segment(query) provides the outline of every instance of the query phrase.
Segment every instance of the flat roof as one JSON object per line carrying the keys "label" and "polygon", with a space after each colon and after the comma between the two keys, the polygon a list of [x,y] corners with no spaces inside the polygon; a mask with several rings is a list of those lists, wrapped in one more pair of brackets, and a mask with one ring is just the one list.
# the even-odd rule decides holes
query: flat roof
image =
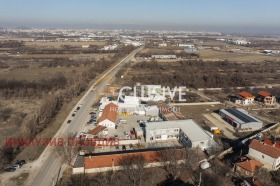
{"label": "flat roof", "polygon": [[230,108],[226,109],[221,109],[220,111],[222,112],[236,121],[240,123],[258,122],[263,122],[254,117],[249,114],[243,109],[237,108],[239,109],[233,108]]}
{"label": "flat roof", "polygon": [[150,122],[146,123],[146,131],[149,130],[161,129],[180,128],[188,137],[191,141],[199,141],[212,139],[212,137],[199,125],[193,120],[192,119],[188,119],[186,120],[167,121],[154,122]]}

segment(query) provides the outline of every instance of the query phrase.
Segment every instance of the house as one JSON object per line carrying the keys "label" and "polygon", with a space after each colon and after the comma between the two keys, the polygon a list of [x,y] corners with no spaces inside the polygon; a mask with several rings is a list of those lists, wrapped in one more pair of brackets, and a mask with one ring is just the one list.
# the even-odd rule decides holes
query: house
{"label": "house", "polygon": [[240,162],[239,162],[235,164],[234,171],[242,175],[243,176],[247,177],[251,177],[255,175],[254,174],[257,168],[259,168],[263,167],[263,164],[261,162],[254,160],[248,160],[247,158],[247,160]]}
{"label": "house", "polygon": [[198,147],[204,150],[208,148],[213,140],[213,135],[210,133],[201,128],[194,120],[190,119],[186,120],[165,121],[157,122],[150,122],[146,123],[146,134],[145,139],[147,143],[163,142],[171,140],[178,140],[183,146],[188,147]]}
{"label": "house", "polygon": [[265,104],[263,105],[270,106],[274,106],[276,103],[276,97],[274,96],[272,96],[272,94],[266,91],[262,91],[258,92],[257,100],[263,103]]}
{"label": "house", "polygon": [[106,105],[103,111],[101,116],[98,120],[98,125],[104,126],[110,128],[115,128],[116,126],[117,121],[118,107],[117,105],[113,103],[110,103]]}
{"label": "house", "polygon": [[87,135],[88,137],[91,136],[94,138],[94,137],[98,137],[100,135],[106,136],[108,134],[108,130],[106,130],[107,127],[100,125],[96,126],[93,130],[90,130],[87,134],[89,135]]}
{"label": "house", "polygon": [[243,130],[244,129],[255,130],[259,129],[263,127],[263,122],[253,116],[251,116],[248,112],[243,109],[239,108],[230,108],[226,109],[222,109],[219,111],[219,115],[228,123],[234,127],[234,128]]}
{"label": "house", "polygon": [[255,98],[256,97],[251,94],[245,91],[242,92],[241,93],[240,91],[239,96],[242,98],[240,103],[239,104],[245,105],[249,105],[253,103],[255,99]]}
{"label": "house", "polygon": [[269,140],[260,141],[255,139],[253,139],[249,146],[249,151],[248,156],[254,159],[259,161],[264,164],[264,167],[270,170],[275,170],[279,169],[280,165],[280,141],[277,141],[273,142]]}

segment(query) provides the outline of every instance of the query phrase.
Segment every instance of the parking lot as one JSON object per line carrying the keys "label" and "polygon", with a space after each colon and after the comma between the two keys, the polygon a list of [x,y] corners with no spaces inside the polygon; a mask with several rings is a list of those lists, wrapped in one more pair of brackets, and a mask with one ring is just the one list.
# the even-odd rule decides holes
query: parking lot
{"label": "parking lot", "polygon": [[119,116],[119,120],[124,120],[126,121],[126,125],[125,123],[121,123],[117,124],[117,129],[115,129],[109,128],[109,136],[107,137],[113,137],[118,136],[119,139],[126,139],[125,132],[127,132],[129,134],[132,129],[133,131],[133,128],[140,127],[139,123],[137,123],[137,120],[140,120],[145,121],[149,119],[150,118],[146,116],[136,115],[133,115],[129,116]]}

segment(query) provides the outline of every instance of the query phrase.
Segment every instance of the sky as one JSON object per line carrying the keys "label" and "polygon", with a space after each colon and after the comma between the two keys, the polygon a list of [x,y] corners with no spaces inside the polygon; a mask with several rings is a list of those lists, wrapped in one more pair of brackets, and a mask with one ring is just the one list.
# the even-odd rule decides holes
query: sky
{"label": "sky", "polygon": [[165,30],[209,31],[251,33],[280,33],[280,0],[43,0],[0,0],[0,27],[17,27],[21,26],[41,28],[82,28],[115,29],[140,29]]}

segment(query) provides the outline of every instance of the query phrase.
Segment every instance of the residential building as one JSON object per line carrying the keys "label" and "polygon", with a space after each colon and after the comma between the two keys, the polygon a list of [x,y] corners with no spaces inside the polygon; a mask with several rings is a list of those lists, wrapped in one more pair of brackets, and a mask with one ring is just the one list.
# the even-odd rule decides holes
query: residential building
{"label": "residential building", "polygon": [[210,133],[201,128],[194,120],[190,119],[186,120],[168,121],[154,122],[150,122],[146,123],[146,134],[145,139],[147,143],[164,142],[164,141],[173,140],[178,140],[183,146],[188,147],[198,147],[204,150],[210,147],[211,143],[213,140],[213,135]]}
{"label": "residential building", "polygon": [[87,134],[87,138],[91,137],[95,138],[96,137],[104,136],[108,135],[108,132],[107,127],[100,125],[96,126],[93,130],[90,130]]}
{"label": "residential building", "polygon": [[279,169],[280,165],[280,141],[277,141],[273,142],[269,140],[260,141],[255,139],[253,139],[249,146],[249,151],[248,156],[254,159],[259,161],[264,164],[264,167],[270,170],[275,170]]}
{"label": "residential building", "polygon": [[113,103],[110,103],[106,105],[103,111],[101,116],[98,120],[98,125],[100,125],[110,128],[114,128],[116,127],[118,111],[118,107],[117,105]]}
{"label": "residential building", "polygon": [[252,104],[254,102],[255,98],[256,97],[251,94],[245,91],[242,92],[241,93],[240,91],[239,96],[242,98],[240,103],[238,103],[236,104],[248,105]]}
{"label": "residential building", "polygon": [[242,129],[255,130],[259,129],[263,127],[263,122],[253,116],[251,116],[248,112],[243,109],[239,108],[229,108],[227,109],[222,109],[219,111],[219,115],[226,121],[231,125],[237,129]]}
{"label": "residential building", "polygon": [[274,106],[276,103],[276,97],[274,96],[272,96],[272,94],[266,91],[261,91],[259,92],[258,93],[257,100],[263,103],[264,105],[269,106]]}
{"label": "residential building", "polygon": [[247,160],[240,162],[236,163],[235,166],[235,170],[233,171],[237,172],[243,176],[247,177],[251,177],[254,176],[256,169],[259,168],[263,167],[263,164],[261,162],[254,160],[248,160],[247,158]]}

